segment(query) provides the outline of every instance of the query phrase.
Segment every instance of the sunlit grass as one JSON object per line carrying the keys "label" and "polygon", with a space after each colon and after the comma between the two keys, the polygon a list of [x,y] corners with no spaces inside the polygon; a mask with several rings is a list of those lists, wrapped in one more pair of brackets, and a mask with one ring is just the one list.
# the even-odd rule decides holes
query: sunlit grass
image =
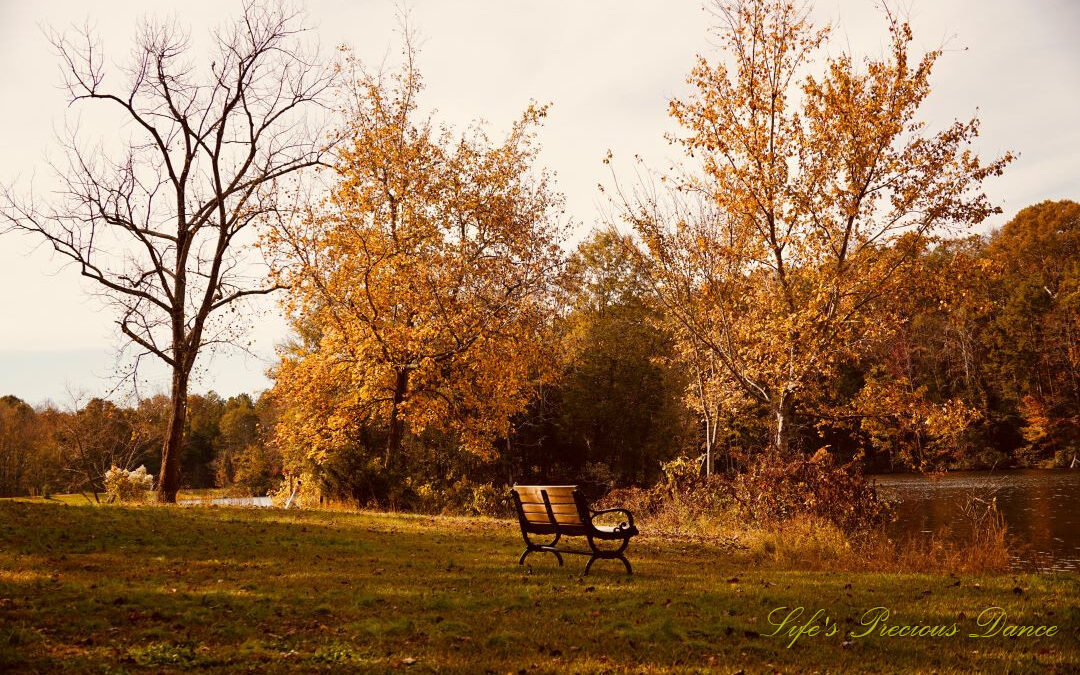
{"label": "sunlit grass", "polygon": [[[514,523],[499,520],[361,513],[222,508],[102,507],[5,501],[0,512],[0,671],[79,672],[388,671],[406,667],[411,672],[635,672],[873,670],[1068,672],[1077,665],[1080,584],[1076,575],[1050,576],[842,573],[822,567],[812,572],[758,543],[742,548],[706,538],[641,536],[629,548],[636,574],[626,578],[617,562],[599,562],[590,577],[580,577],[585,559],[571,556],[560,569],[551,556],[532,555],[526,568],[515,565],[522,546]],[[848,627],[872,606],[889,606],[898,623],[958,622],[966,629],[985,606],[1001,605],[1017,620],[1062,626],[1055,638],[1012,640],[866,638],[845,647],[838,637],[803,638],[791,649],[769,634],[768,612],[777,606],[824,607],[833,619]]]}

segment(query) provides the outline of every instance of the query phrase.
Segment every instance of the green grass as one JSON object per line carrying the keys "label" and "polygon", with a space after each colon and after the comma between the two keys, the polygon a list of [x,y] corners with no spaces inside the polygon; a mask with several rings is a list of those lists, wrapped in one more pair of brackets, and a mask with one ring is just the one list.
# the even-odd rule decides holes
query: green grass
{"label": "green grass", "polygon": [[[1075,672],[1080,666],[1080,576],[949,575],[812,572],[789,569],[704,541],[640,536],[629,547],[636,574],[626,578],[618,562],[599,561],[590,577],[580,577],[586,559],[571,555],[560,569],[551,556],[532,555],[524,568],[516,564],[522,545],[514,524],[507,521],[341,512],[312,512],[202,507],[108,507],[0,501],[0,672],[463,672],[747,672],[876,671]],[[836,636],[803,637],[790,650],[780,637],[769,637],[768,612],[778,606],[822,608],[844,629]],[[865,610],[879,605],[891,608],[894,623],[957,624],[961,632],[950,638],[867,637],[842,644]],[[1050,638],[968,638],[976,614],[992,604],[1007,609],[1011,621],[1059,625],[1059,635]]]}

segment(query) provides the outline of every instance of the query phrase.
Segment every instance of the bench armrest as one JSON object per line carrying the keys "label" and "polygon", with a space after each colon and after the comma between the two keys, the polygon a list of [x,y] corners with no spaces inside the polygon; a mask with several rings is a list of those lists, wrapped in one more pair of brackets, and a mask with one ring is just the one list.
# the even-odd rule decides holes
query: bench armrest
{"label": "bench armrest", "polygon": [[628,519],[628,523],[622,523],[620,526],[628,524],[629,528],[634,526],[634,520],[632,512],[623,508],[610,508],[612,509],[594,510],[590,509],[592,517],[593,516],[601,515],[611,513],[625,513]]}

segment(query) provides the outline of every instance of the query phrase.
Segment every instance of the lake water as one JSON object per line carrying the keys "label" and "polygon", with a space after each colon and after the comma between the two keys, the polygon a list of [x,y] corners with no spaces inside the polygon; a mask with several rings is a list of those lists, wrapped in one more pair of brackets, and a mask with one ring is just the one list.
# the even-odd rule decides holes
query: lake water
{"label": "lake water", "polygon": [[892,526],[894,534],[907,535],[965,536],[967,523],[959,514],[960,505],[972,496],[994,496],[1007,524],[1010,542],[1017,552],[1012,565],[1017,569],[1080,572],[1080,470],[1023,470],[984,472],[951,472],[939,477],[916,475],[884,475],[875,477],[883,495],[898,500],[896,521]]}
{"label": "lake water", "polygon": [[179,505],[217,505],[271,507],[273,504],[271,497],[222,497],[220,498],[179,500]]}

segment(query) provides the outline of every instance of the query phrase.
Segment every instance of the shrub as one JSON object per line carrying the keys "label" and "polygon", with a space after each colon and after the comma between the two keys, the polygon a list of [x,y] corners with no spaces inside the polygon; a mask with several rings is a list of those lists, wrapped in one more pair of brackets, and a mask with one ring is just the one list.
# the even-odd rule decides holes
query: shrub
{"label": "shrub", "polygon": [[504,516],[509,514],[509,500],[505,490],[498,490],[489,483],[477,483],[463,477],[448,485],[424,484],[415,487],[413,491],[415,502],[413,506],[421,512],[461,515],[500,515]]}
{"label": "shrub", "polygon": [[732,479],[721,476],[704,476],[701,470],[703,460],[680,457],[661,465],[664,477],[662,482],[648,489],[633,488],[614,490],[598,502],[604,508],[618,506],[630,509],[637,515],[651,519],[653,524],[674,532],[699,530],[702,524],[739,520],[764,526],[782,526],[796,520],[826,522],[834,526],[846,535],[862,535],[878,529],[891,518],[891,508],[854,464],[837,466],[827,452],[822,451],[811,457],[783,459],[768,453]]}
{"label": "shrub", "polygon": [[705,476],[702,469],[705,459],[704,455],[695,460],[682,457],[661,464],[664,480],[663,488],[668,499],[683,502],[694,511],[700,514],[717,513],[731,505],[732,490],[730,480],[718,475]]}
{"label": "shrub", "polygon": [[638,517],[650,518],[653,524],[670,531],[680,531],[694,528],[694,521],[720,517],[731,505],[732,490],[730,481],[720,476],[702,476],[703,458],[679,457],[661,465],[664,478],[661,482],[647,489],[633,487],[613,490],[597,501],[597,508],[626,507]]}
{"label": "shrub", "polygon": [[636,517],[650,517],[659,514],[668,502],[665,496],[665,492],[657,486],[649,488],[632,487],[615,489],[596,501],[595,505],[597,509],[616,508],[625,508],[634,513]]}
{"label": "shrub", "polygon": [[878,529],[891,519],[892,510],[888,502],[879,496],[875,487],[853,463],[838,466],[826,451],[822,450],[810,458],[800,457],[787,460],[772,453],[764,455],[746,471],[736,476],[733,485],[734,499],[743,517],[762,524],[779,524],[802,515],[814,516],[831,522],[848,535],[863,533]]}
{"label": "shrub", "polygon": [[114,465],[105,473],[105,491],[111,501],[117,501],[123,503],[145,501],[147,493],[153,488],[153,475],[148,474],[144,466],[140,466],[134,470],[125,470]]}

